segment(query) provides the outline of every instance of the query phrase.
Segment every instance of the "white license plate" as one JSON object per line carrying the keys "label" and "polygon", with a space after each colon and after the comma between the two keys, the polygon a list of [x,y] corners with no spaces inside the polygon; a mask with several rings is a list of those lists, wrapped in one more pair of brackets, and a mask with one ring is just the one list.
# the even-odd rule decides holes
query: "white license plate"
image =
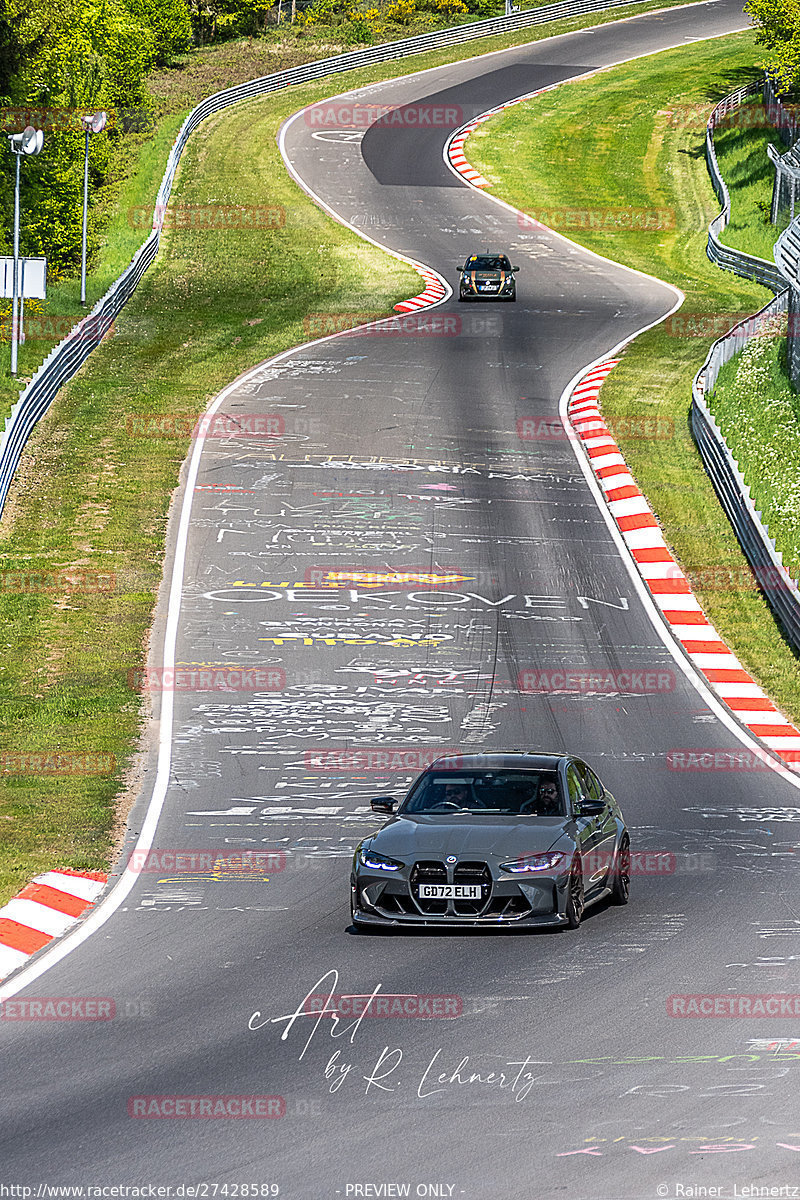
{"label": "white license plate", "polygon": [[419,884],[419,899],[454,899],[477,900],[481,899],[481,885],[431,884]]}

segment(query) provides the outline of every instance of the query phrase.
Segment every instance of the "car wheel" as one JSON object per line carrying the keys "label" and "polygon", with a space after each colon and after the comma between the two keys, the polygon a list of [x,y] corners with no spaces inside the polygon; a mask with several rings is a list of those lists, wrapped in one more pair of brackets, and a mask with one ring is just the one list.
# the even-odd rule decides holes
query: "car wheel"
{"label": "car wheel", "polygon": [[629,838],[626,833],[621,839],[616,858],[616,864],[611,889],[611,902],[617,905],[625,905],[629,902],[630,882],[630,865],[631,859]]}
{"label": "car wheel", "polygon": [[567,924],[570,929],[577,929],[581,922],[584,909],[584,886],[582,872],[579,859],[576,857],[573,861],[570,872],[567,888],[567,900],[565,908],[565,912],[567,919]]}
{"label": "car wheel", "polygon": [[508,302],[515,302],[516,300],[516,294],[513,294],[507,298]]}

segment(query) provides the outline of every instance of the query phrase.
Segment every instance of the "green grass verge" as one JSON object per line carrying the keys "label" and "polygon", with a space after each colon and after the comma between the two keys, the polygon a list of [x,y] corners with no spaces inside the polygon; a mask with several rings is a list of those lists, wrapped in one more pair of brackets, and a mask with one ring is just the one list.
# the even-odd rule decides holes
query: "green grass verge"
{"label": "green grass verge", "polygon": [[[725,94],[756,76],[754,36],[748,32],[635,61],[578,83],[566,85],[490,120],[468,139],[466,154],[505,199],[526,212],[636,208],[675,211],[675,227],[652,230],[565,228],[570,237],[596,251],[679,286],[687,298],[679,316],[635,339],[605,383],[601,395],[603,412],[637,480],[661,522],[666,539],[692,582],[706,613],[743,663],[788,715],[800,720],[797,660],[784,641],[762,596],[749,586],[745,560],[713,490],[691,436],[688,419],[692,380],[713,340],[734,322],[736,314],[752,313],[768,301],[770,292],[711,265],[705,254],[707,224],[719,210],[703,161],[705,122],[713,104]],[[679,106],[697,110],[696,119],[675,122],[671,114]],[[654,427],[664,435],[656,441],[635,434]],[[580,151],[565,157],[562,147],[580,145]],[[686,321],[687,313],[707,318],[703,337],[704,320]]]}
{"label": "green grass verge", "polygon": [[800,400],[791,386],[787,372],[785,335],[786,321],[784,317],[770,319],[774,329],[754,338],[741,353],[723,367],[708,403],[750,488],[753,501],[783,555],[784,564],[796,580],[800,575]]}
{"label": "green grass verge", "polygon": [[770,211],[775,171],[767,155],[767,147],[771,142],[783,149],[776,130],[760,123],[764,118],[764,107],[760,98],[752,98],[715,131],[714,140],[719,168],[731,194],[731,214],[729,223],[720,236],[721,242],[773,263],[773,247],[783,227],[770,224]]}

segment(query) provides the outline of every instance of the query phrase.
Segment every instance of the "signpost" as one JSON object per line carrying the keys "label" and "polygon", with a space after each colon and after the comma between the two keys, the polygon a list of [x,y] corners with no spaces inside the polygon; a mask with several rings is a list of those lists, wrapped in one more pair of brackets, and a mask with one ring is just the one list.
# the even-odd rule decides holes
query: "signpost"
{"label": "signpost", "polygon": [[[46,257],[18,258],[18,288],[19,310],[18,343],[24,343],[23,316],[25,299],[46,299]],[[14,257],[0,257],[0,295],[4,298],[15,298],[14,282]]]}

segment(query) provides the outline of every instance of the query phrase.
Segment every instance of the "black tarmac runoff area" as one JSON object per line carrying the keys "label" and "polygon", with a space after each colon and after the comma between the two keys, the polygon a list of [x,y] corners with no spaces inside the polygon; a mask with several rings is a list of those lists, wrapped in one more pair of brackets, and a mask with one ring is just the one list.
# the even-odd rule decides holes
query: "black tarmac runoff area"
{"label": "black tarmac runoff area", "polygon": [[[508,99],[609,64],[746,27],[740,4],[724,1],[665,10],[426,71],[326,102],[446,110],[450,125],[392,121],[348,128],[301,111],[282,130],[286,163],[304,187],[337,216],[383,246],[436,270],[454,287],[467,254],[502,251],[518,266],[516,304],[444,302],[424,320],[324,338],[256,367],[224,393],[217,410],[245,433],[208,437],[188,459],[170,527],[169,553],[151,654],[153,710],[143,782],[115,887],[91,919],[0,987],[7,1001],[83,996],[114,1001],[111,1020],[0,1020],[0,1184],[31,1188],[22,1200],[57,1195],[46,1188],[72,1184],[75,1196],[138,1196],[306,1200],[410,1196],[454,1200],[634,1200],[653,1197],[791,1194],[800,1172],[799,1015],[786,1003],[770,1017],[742,1016],[734,998],[794,993],[800,944],[796,783],[776,771],[674,771],[675,749],[741,749],[735,721],[704,689],[648,601],[587,476],[582,449],[566,436],[520,437],[519,428],[557,429],[563,391],[580,370],[677,305],[674,291],[535,227],[459,181],[442,160],[452,129]],[[575,753],[590,764],[623,807],[635,854],[629,906],[593,906],[578,930],[353,930],[348,912],[350,864],[356,843],[383,824],[369,798],[402,794],[436,754],[516,749]],[[656,687],[557,687],[564,670],[658,680]],[[220,672],[227,683],[207,690],[169,685],[170,670]],[[153,851],[122,872],[141,837]]]}

